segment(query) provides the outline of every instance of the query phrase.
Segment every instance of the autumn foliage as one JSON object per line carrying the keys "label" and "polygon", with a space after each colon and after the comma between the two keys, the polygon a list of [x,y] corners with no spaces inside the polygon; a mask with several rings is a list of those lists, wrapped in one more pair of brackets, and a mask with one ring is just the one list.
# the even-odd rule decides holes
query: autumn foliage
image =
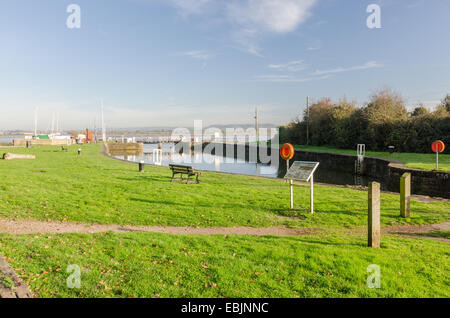
{"label": "autumn foliage", "polygon": [[358,143],[366,144],[368,148],[374,151],[386,151],[391,145],[396,147],[397,151],[408,152],[429,152],[431,143],[437,139],[450,143],[450,95],[447,95],[440,105],[432,112],[421,105],[409,113],[401,96],[389,89],[383,89],[373,94],[367,104],[361,107],[345,98],[337,102],[333,102],[330,98],[322,98],[309,107],[309,120],[306,110],[301,118],[293,121],[287,126],[280,129],[281,142],[289,142],[295,144],[307,144],[307,121],[309,121],[309,137],[308,144],[316,146],[331,146],[341,148],[354,149]]}

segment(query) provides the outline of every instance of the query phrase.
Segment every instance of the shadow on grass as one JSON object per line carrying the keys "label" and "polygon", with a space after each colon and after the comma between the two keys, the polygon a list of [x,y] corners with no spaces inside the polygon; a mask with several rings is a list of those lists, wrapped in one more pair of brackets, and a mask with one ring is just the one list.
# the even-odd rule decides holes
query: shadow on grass
{"label": "shadow on grass", "polygon": [[172,177],[160,176],[149,176],[139,175],[141,176],[125,177],[116,177],[116,179],[126,181],[152,181],[165,182],[170,184],[171,178]]}
{"label": "shadow on grass", "polygon": [[[191,204],[187,203],[179,203],[167,201],[153,200],[149,199],[145,199],[134,197],[130,198],[131,201],[141,202],[150,204],[165,205],[176,206],[186,208],[190,208],[194,210],[192,211],[196,211],[197,208],[207,208],[211,209],[213,206],[210,204],[203,204],[196,202],[192,202]],[[233,205],[233,207],[238,207],[237,205]],[[246,207],[247,210],[251,208],[247,207]]]}
{"label": "shadow on grass", "polygon": [[307,219],[308,213],[307,209],[297,209],[291,210],[286,208],[284,209],[271,209],[268,211],[276,214],[280,216],[296,218],[303,220]]}
{"label": "shadow on grass", "polygon": [[302,237],[301,240],[302,243],[306,243],[323,245],[326,246],[352,246],[363,247],[367,247],[367,243],[360,243],[340,242],[328,242],[320,241],[312,239],[306,239]]}

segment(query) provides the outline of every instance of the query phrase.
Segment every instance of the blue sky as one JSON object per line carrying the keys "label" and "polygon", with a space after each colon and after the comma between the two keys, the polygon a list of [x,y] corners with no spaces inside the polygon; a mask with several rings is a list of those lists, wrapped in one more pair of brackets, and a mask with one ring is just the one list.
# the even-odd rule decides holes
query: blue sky
{"label": "blue sky", "polygon": [[[60,113],[60,124],[63,129],[92,127],[95,116],[99,121],[100,99],[104,99],[106,124],[110,127],[176,126],[192,126],[194,119],[202,119],[205,125],[251,123],[255,106],[260,107],[261,122],[283,124],[295,117],[305,108],[306,95],[314,99],[326,96],[336,99],[343,97],[365,103],[373,91],[386,85],[401,93],[410,107],[422,102],[432,107],[450,91],[450,25],[448,21],[450,0],[229,0],[67,0],[1,0],[0,5],[0,129],[30,129],[33,125],[34,108],[39,107],[39,129],[48,129],[53,111]],[[72,2],[81,7],[81,29],[70,29],[66,27],[67,7]],[[366,24],[368,4],[380,4],[382,29],[369,29]]]}

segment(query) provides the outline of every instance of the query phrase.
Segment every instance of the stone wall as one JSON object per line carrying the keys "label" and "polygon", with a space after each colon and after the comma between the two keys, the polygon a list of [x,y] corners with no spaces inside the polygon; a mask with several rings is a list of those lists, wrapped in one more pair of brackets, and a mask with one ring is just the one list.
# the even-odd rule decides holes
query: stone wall
{"label": "stone wall", "polygon": [[[33,297],[33,293],[29,289],[27,285],[23,283],[23,282],[2,256],[0,254],[0,298],[28,298]],[[11,283],[10,287],[7,283],[5,286],[5,278]]]}
{"label": "stone wall", "polygon": [[120,155],[127,154],[131,155],[136,154],[136,155],[144,153],[143,152],[143,143],[105,143],[104,145],[106,153],[110,155]]}
{"label": "stone wall", "polygon": [[71,140],[61,139],[50,139],[34,140],[16,139],[14,140],[13,141],[13,145],[16,147],[22,147],[26,146],[27,141],[31,142],[32,147],[33,146],[42,146],[59,145],[59,146],[71,144]]}

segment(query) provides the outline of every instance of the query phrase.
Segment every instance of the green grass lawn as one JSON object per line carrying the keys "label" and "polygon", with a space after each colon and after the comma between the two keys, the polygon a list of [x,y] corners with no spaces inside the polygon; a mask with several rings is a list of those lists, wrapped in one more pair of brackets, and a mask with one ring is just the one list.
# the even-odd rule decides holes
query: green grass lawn
{"label": "green grass lawn", "polygon": [[[199,184],[170,183],[171,172],[167,167],[146,166],[145,173],[138,173],[137,165],[110,159],[99,154],[100,145],[85,145],[81,157],[76,154],[78,146],[70,147],[68,153],[52,147],[6,150],[16,153],[31,153],[37,156],[35,160],[0,160],[0,219],[35,219],[107,224],[191,226],[243,226],[262,227],[278,225],[321,228],[321,232],[299,237],[258,237],[231,235],[192,236],[145,233],[119,233],[46,235],[0,235],[0,253],[39,297],[449,297],[449,254],[448,243],[418,237],[408,238],[383,234],[381,250],[368,248],[366,234],[355,228],[367,226],[367,192],[328,186],[315,186],[315,215],[309,215],[309,187],[295,187],[296,211],[289,211],[289,186],[283,181],[253,177],[205,172]],[[412,200],[412,218],[407,220],[399,217],[399,196],[382,193],[382,225],[438,223],[450,219],[450,204],[446,202],[423,203]],[[66,271],[70,263],[81,267],[81,289],[69,289],[65,283],[69,275]],[[366,285],[369,264],[380,265],[382,278],[380,289],[369,289]],[[448,230],[430,234],[439,239],[448,237]]]}
{"label": "green grass lawn", "polygon": [[[37,295],[41,297],[358,297],[450,297],[449,260],[448,243],[422,239],[406,239],[387,235],[382,238],[382,249],[367,248],[365,236],[352,234],[344,236],[338,233],[313,235],[297,238],[230,236],[180,236],[161,234],[125,234],[103,233],[92,235],[43,235],[10,236],[0,235],[0,253],[7,256],[7,260]],[[371,289],[367,287],[367,267],[373,263],[381,267],[381,289]],[[68,289],[66,281],[70,274],[66,272],[69,264],[77,264],[81,269],[81,289]]]}
{"label": "green grass lawn", "polygon": [[[403,163],[406,167],[423,170],[435,170],[436,166],[436,155],[430,151],[428,154],[418,153],[395,153],[391,155],[387,152],[380,152],[366,151],[367,156],[396,160],[397,160]],[[314,146],[296,145],[294,149],[299,150],[321,152],[355,155],[357,154],[356,150],[351,150],[322,146]],[[450,172],[450,154],[439,154],[439,171]]]}
{"label": "green grass lawn", "polygon": [[[281,225],[296,227],[331,227],[364,226],[367,221],[367,192],[327,186],[315,186],[315,215],[309,214],[309,187],[296,187],[294,193],[297,210],[289,211],[289,186],[284,181],[244,176],[203,172],[200,185],[170,182],[171,172],[167,167],[147,166],[145,173],[138,173],[137,165],[110,159],[99,154],[100,145],[85,145],[81,157],[76,154],[77,147],[70,147],[68,152],[61,152],[59,148],[47,147],[28,149],[14,149],[14,153],[33,153],[38,157],[34,160],[0,160],[0,172],[2,179],[0,186],[0,218],[69,221],[109,224],[191,226],[242,226],[263,227]],[[409,223],[414,224],[437,223],[448,219],[450,215],[450,204],[443,202],[424,203],[412,201],[412,219],[404,219],[399,216],[399,199],[398,195],[382,194],[382,224],[392,224]]]}

